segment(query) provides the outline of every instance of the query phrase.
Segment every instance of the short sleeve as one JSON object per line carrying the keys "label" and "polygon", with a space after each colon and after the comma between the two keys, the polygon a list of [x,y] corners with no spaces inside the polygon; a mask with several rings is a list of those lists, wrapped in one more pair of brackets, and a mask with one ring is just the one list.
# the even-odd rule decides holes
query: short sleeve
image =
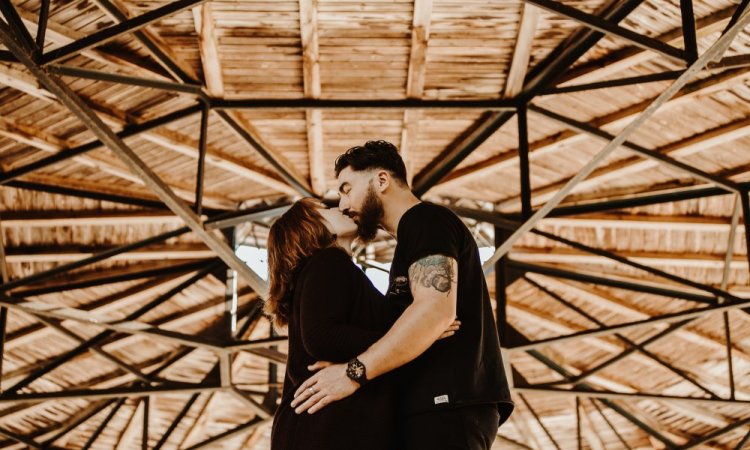
{"label": "short sleeve", "polygon": [[450,211],[440,206],[428,204],[421,204],[414,207],[421,209],[413,211],[408,211],[399,226],[397,239],[401,254],[407,267],[424,257],[432,255],[444,255],[459,260],[461,250],[462,233],[456,222],[458,218]]}

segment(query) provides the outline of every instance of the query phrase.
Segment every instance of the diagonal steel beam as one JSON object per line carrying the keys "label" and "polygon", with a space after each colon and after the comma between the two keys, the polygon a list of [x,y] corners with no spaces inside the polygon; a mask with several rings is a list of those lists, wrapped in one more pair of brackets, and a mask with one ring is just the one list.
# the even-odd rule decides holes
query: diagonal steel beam
{"label": "diagonal steel beam", "polygon": [[[206,0],[181,0],[172,2],[136,17],[101,30],[90,35],[84,38],[43,54],[40,62],[43,64],[49,64],[74,55],[93,47],[103,44],[124,34],[137,31],[142,28],[152,23],[201,3]],[[23,61],[21,57],[17,59]]]}
{"label": "diagonal steel beam", "polygon": [[104,251],[83,259],[65,264],[12,281],[0,285],[0,292],[5,292],[18,287],[45,280],[76,269],[102,261],[119,254],[141,248],[176,237],[183,235],[190,231],[188,227],[184,227],[164,233],[134,243],[122,245],[109,250]]}
{"label": "diagonal steel beam", "polygon": [[[530,232],[535,234],[585,252],[601,256],[660,277],[713,294],[719,297],[729,298],[738,301],[742,299],[729,293],[724,289],[718,289],[706,284],[698,283],[646,265],[636,262],[612,252],[595,248],[558,236],[554,234],[533,228]],[[487,222],[510,231],[517,229],[521,223],[502,217],[496,213],[491,213],[487,211],[477,210],[462,207],[450,206],[450,209],[460,216]],[[695,300],[706,302],[706,297]]]}
{"label": "diagonal steel beam", "polygon": [[[179,65],[172,61],[161,47],[151,40],[147,32],[143,30],[138,30],[133,33],[136,38],[155,58],[161,65],[166,70],[176,79],[182,81],[187,81],[191,77]],[[129,20],[126,14],[112,2],[108,0],[94,0],[97,5],[108,13],[116,22],[125,23]],[[199,1],[197,4],[203,3]]]}
{"label": "diagonal steel beam", "polygon": [[175,93],[182,93],[200,96],[204,95],[201,86],[197,84],[169,81],[139,77],[110,72],[63,65],[52,64],[48,66],[51,71],[59,75],[116,83],[162,90]]}
{"label": "diagonal steel beam", "polygon": [[119,387],[103,389],[74,389],[56,392],[7,393],[0,396],[0,404],[25,403],[56,400],[77,399],[96,400],[127,397],[129,398],[153,395],[188,394],[223,391],[227,389],[220,386],[208,384],[195,384],[170,382],[152,386]]}
{"label": "diagonal steel beam", "polygon": [[[618,332],[613,335],[629,346],[628,349],[636,349],[652,360],[714,398],[720,398],[717,394],[704,386],[697,381],[685,371],[676,367],[672,364],[666,362],[640,344],[631,340]],[[524,277],[525,281],[540,290],[566,307],[574,311],[583,317],[601,327],[607,326],[605,323],[597,319],[592,315],[565,299],[561,296],[531,279]]]}
{"label": "diagonal steel beam", "polygon": [[[725,427],[700,437],[684,445],[679,447],[679,450],[688,450],[708,443],[725,435],[726,434],[750,424],[750,418],[746,418],[744,419],[735,421]],[[741,449],[744,444],[737,447]]]}
{"label": "diagonal steel beam", "polygon": [[13,31],[22,41],[24,46],[29,49],[35,49],[35,42],[12,3],[9,1],[0,2],[0,8],[8,24]]}
{"label": "diagonal steel beam", "polygon": [[[599,212],[665,203],[724,195],[728,194],[726,190],[714,186],[700,185],[693,185],[672,189],[668,189],[663,192],[651,192],[643,193],[619,199],[596,201],[574,205],[561,206],[557,207],[550,212],[549,217],[563,217],[589,213]],[[749,183],[739,183],[744,190],[750,187]]]}
{"label": "diagonal steel beam", "polygon": [[[98,334],[89,340],[86,344],[82,344],[70,351],[57,357],[50,363],[35,371],[27,376],[22,380],[14,384],[9,390],[13,392],[26,386],[38,378],[53,370],[68,361],[74,357],[87,351],[89,347],[102,342],[115,333],[115,330],[110,329]],[[178,293],[195,283],[202,278],[206,276],[216,268],[216,264],[213,264],[208,267],[200,271],[195,275],[177,286],[162,294],[152,301],[126,316],[123,321],[132,321],[162,304]],[[0,302],[10,307],[18,307],[18,301],[3,296],[0,296]],[[136,332],[144,327],[135,325],[128,326],[126,325],[123,330],[117,330],[129,333]],[[32,312],[42,313],[51,308],[43,303],[36,308],[32,308]],[[183,344],[191,340],[189,337],[180,342]],[[112,327],[112,325],[104,323],[99,325]],[[74,318],[78,316],[74,315],[65,318]],[[88,317],[88,314],[83,314],[83,318]]]}
{"label": "diagonal steel beam", "polygon": [[525,2],[570,19],[596,31],[621,38],[638,47],[656,52],[679,63],[684,63],[687,58],[686,52],[661,41],[635,32],[627,29],[591,14],[586,13],[573,7],[566,5],[561,2],[549,0],[522,0]]}
{"label": "diagonal steel beam", "polygon": [[95,416],[108,407],[118,402],[119,401],[113,399],[89,404],[87,407],[70,417],[63,423],[61,428],[52,436],[44,440],[42,445],[46,449],[51,448],[53,443],[77,427]]}
{"label": "diagonal steel beam", "polygon": [[701,56],[671,85],[665,90],[636,118],[632,121],[611,141],[601,150],[552,198],[508,238],[483,265],[485,273],[491,272],[494,268],[495,262],[509,251],[514,244],[563,200],[579,182],[586,178],[609,155],[620,146],[639,128],[654,115],[657,110],[673,96],[706,66],[709,62],[722,56],[737,35],[750,21],[750,14],[745,14]]}
{"label": "diagonal steel beam", "polygon": [[97,427],[82,448],[84,450],[88,450],[91,446],[101,434],[114,417],[125,402],[127,398],[122,398],[118,400],[114,406],[103,420]]}
{"label": "diagonal steel beam", "polygon": [[691,397],[668,395],[641,393],[628,393],[577,389],[563,389],[547,387],[520,387],[516,386],[514,391],[524,393],[536,393],[541,394],[591,398],[614,400],[648,400],[686,403],[700,405],[706,407],[726,406],[741,407],[750,407],[750,400],[727,399],[721,398],[716,399],[710,398]]}
{"label": "diagonal steel beam", "polygon": [[[414,195],[420,196],[428,191],[439,182],[463,160],[513,117],[514,112],[486,112],[468,129],[427,165],[425,170],[415,176],[413,186]],[[571,66],[603,37],[603,33],[584,28],[577,31],[568,39],[552,51],[548,57],[531,69],[525,80],[523,89],[516,98],[517,104],[527,103],[542,90],[546,88],[563,74],[564,70]],[[608,3],[603,9],[600,18],[616,23],[623,19],[645,0],[616,0]]]}
{"label": "diagonal steel beam", "polygon": [[50,4],[50,0],[42,0],[41,3],[38,22],[36,40],[36,49],[38,56],[42,53],[44,48],[47,26],[49,15]]}
{"label": "diagonal steel beam", "polygon": [[[54,154],[25,165],[21,166],[0,174],[0,184],[6,184],[24,175],[45,167],[67,160],[91,151],[100,148],[104,145],[99,139],[91,142],[60,151]],[[117,133],[117,136],[123,139],[131,137],[154,129],[170,123],[187,117],[200,111],[202,105],[196,104],[151,120],[138,124],[126,126],[123,130]]]}
{"label": "diagonal steel beam", "polygon": [[[675,298],[712,305],[716,305],[717,303],[714,297],[662,287],[622,280],[612,279],[606,277],[577,272],[550,266],[526,263],[521,262],[514,260],[509,260],[509,266],[525,272],[531,272],[557,278],[562,278],[567,279],[628,290]],[[737,297],[737,302],[748,300]]]}
{"label": "diagonal steel beam", "polygon": [[209,438],[203,441],[185,449],[186,450],[196,450],[213,446],[225,440],[233,437],[241,433],[250,431],[259,427],[269,422],[272,419],[262,419],[257,417],[242,425],[240,425],[232,429],[215,436]]}
{"label": "diagonal steel beam", "polygon": [[276,155],[250,133],[234,118],[225,111],[217,109],[216,114],[227,127],[248,144],[270,164],[274,167],[274,168],[285,181],[302,195],[306,197],[314,197],[312,190],[307,181],[303,179],[289,167]]}
{"label": "diagonal steel beam", "polygon": [[[51,283],[48,285],[15,291],[14,294],[24,297],[30,297],[84,288],[137,280],[155,277],[173,277],[185,274],[205,267],[208,262],[207,260],[200,260],[185,263],[138,270],[92,278],[90,277],[69,279],[61,283]],[[142,286],[154,285],[154,281],[145,281]],[[99,299],[91,303],[100,303]],[[110,298],[113,296],[107,296],[103,298]],[[156,281],[158,285],[162,281]],[[137,293],[137,287],[133,290]],[[112,294],[116,296],[120,294]]]}
{"label": "diagonal steel beam", "polygon": [[[741,188],[738,183],[720,176],[709,173],[685,163],[679,161],[669,156],[633,143],[628,141],[624,141],[622,146],[645,157],[657,160],[666,165],[690,174],[701,180],[713,183],[720,187],[732,192],[739,192]],[[597,128],[535,105],[529,105],[529,110],[561,123],[579,132],[588,134],[595,137],[608,141],[614,140],[615,136]]]}
{"label": "diagonal steel beam", "polygon": [[[278,155],[274,155],[264,144],[257,139],[225,111],[219,110],[216,115],[235,133],[254,148],[263,158],[277,170],[279,174],[287,183],[304,196],[314,196],[308,183],[294,171],[292,167],[284,163]],[[194,84],[198,83],[191,76],[181,71],[177,64],[168,55],[161,51],[155,43],[145,34],[136,35],[138,39],[152,51],[152,55],[179,80],[187,84]],[[96,0],[98,4],[122,24],[127,23],[125,15],[109,0]],[[252,281],[248,280],[250,285],[262,296],[266,288],[264,281],[256,276],[257,279]],[[242,276],[246,278],[255,274],[248,268]],[[235,270],[238,270],[233,265],[227,264]]]}
{"label": "diagonal steel beam", "polygon": [[[669,449],[673,449],[677,446],[671,440],[632,414],[613,400],[609,399],[600,399],[601,402],[651,436],[657,439],[661,442]],[[573,377],[565,368],[550,358],[535,350],[529,350],[526,353],[560,375],[567,380],[571,380]],[[596,390],[592,386],[586,383],[578,383],[574,385],[580,392],[591,392]]]}
{"label": "diagonal steel beam", "polygon": [[680,322],[687,319],[702,317],[709,314],[726,311],[733,309],[744,308],[750,307],[750,298],[742,302],[726,302],[720,305],[703,308],[693,309],[685,311],[660,315],[641,320],[623,323],[600,328],[592,330],[587,330],[567,335],[538,340],[526,344],[510,347],[511,351],[522,351],[540,348],[553,344],[583,339],[583,338],[610,335],[619,332],[623,332],[627,330],[652,325],[658,323],[671,323]]}
{"label": "diagonal steel beam", "polygon": [[128,146],[84,103],[82,99],[58,78],[43,69],[33,61],[29,52],[23,48],[6,24],[0,22],[0,39],[39,81],[51,92],[77,117],[111,150],[177,215],[183,219],[188,227],[231,268],[239,273],[261,297],[267,296],[267,283],[243,262],[223,240],[219,234],[207,231],[203,227],[201,220],[139,157],[132,149]]}

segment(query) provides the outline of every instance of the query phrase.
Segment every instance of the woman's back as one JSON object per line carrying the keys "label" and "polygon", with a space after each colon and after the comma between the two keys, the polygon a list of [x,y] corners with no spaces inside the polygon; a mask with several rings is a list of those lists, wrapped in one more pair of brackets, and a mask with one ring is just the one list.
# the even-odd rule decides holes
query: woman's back
{"label": "woman's back", "polygon": [[402,310],[396,305],[389,304],[342,249],[333,247],[315,252],[303,265],[296,278],[289,319],[289,352],[281,404],[275,416],[272,440],[272,450],[310,449],[332,450],[341,449],[384,450],[392,448],[394,399],[388,377],[380,377],[362,387],[352,396],[330,405],[312,415],[305,413],[298,416],[290,406],[295,390],[313,374],[306,367],[318,361],[345,362],[361,353],[385,334]]}

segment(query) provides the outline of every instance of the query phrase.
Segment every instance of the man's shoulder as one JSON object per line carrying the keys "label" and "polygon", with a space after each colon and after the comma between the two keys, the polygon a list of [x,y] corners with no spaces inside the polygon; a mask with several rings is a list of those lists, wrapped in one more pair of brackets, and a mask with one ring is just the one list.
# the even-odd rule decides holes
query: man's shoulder
{"label": "man's shoulder", "polygon": [[413,211],[408,211],[411,213],[408,218],[408,225],[417,227],[424,226],[429,227],[439,225],[443,223],[451,224],[457,220],[460,221],[456,214],[447,207],[429,202],[422,202],[414,207]]}

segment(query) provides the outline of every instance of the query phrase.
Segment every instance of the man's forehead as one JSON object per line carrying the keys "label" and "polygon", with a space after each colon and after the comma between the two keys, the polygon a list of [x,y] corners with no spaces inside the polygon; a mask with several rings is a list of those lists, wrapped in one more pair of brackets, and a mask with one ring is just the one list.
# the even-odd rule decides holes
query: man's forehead
{"label": "man's forehead", "polygon": [[346,167],[339,173],[338,177],[339,187],[340,187],[346,184],[350,184],[356,181],[366,178],[370,175],[370,171],[366,170],[360,171],[355,171],[350,167]]}

